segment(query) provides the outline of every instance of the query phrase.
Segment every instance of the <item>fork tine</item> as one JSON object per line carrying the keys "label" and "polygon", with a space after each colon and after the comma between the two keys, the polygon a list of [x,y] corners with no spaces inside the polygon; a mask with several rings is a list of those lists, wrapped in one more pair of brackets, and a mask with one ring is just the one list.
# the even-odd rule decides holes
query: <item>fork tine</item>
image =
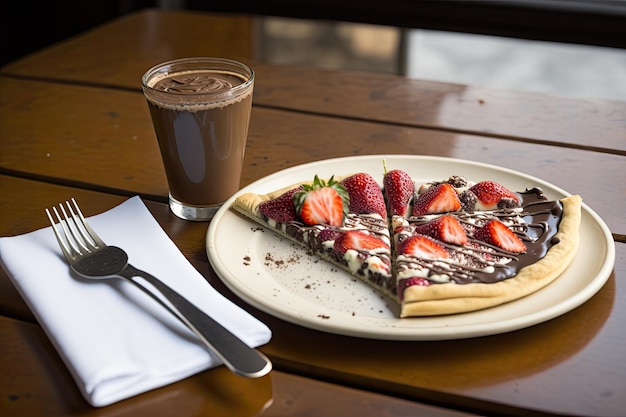
{"label": "fork tine", "polygon": [[[85,230],[86,224],[84,218],[81,219],[74,211],[69,201],[65,201],[65,205],[71,216],[68,217],[62,204],[61,208],[68,224],[69,228],[74,238],[86,252],[91,252],[97,249],[97,243],[89,235],[88,231]],[[72,199],[75,206],[78,207],[74,199]],[[70,218],[72,220],[72,224],[68,223]]]}
{"label": "fork tine", "polygon": [[[101,239],[88,223],[84,217],[77,203],[73,197],[71,200],[76,210],[76,216],[74,213],[68,202],[68,207],[70,211],[75,222],[80,221],[82,228],[78,228],[82,236],[87,240],[91,239],[94,244],[95,248],[100,248],[106,246],[105,242]],[[88,236],[83,233],[86,232]]]}
{"label": "fork tine", "polygon": [[[45,209],[46,213],[51,224],[57,240],[65,257],[70,261],[74,260],[78,257],[95,251],[105,246],[104,243],[87,223],[76,201],[72,198],[74,209],[68,200],[64,203],[59,203],[58,207],[52,207],[52,211],[56,217],[56,223],[49,209]],[[62,214],[59,214],[59,209]]]}
{"label": "fork tine", "polygon": [[[71,216],[68,215],[63,204],[60,204],[59,207],[62,211],[65,222],[65,225],[67,225],[67,230],[64,226],[64,230],[67,234],[71,235],[72,239],[68,239],[70,243],[75,242],[80,248],[73,245],[73,247],[79,254],[91,252],[93,250],[93,246],[92,242],[87,239],[85,239],[84,234],[80,228],[76,220],[76,216],[73,212],[69,204],[66,200],[65,204],[70,212]],[[71,218],[72,222],[69,222]]]}
{"label": "fork tine", "polygon": [[[54,233],[56,238],[63,253],[66,258],[70,262],[75,259],[76,255],[80,253],[76,247],[67,231],[62,219],[59,214],[55,207],[52,207],[58,223],[54,220],[49,210],[46,207],[45,211],[50,222]],[[65,240],[62,236],[58,229],[60,224]]]}

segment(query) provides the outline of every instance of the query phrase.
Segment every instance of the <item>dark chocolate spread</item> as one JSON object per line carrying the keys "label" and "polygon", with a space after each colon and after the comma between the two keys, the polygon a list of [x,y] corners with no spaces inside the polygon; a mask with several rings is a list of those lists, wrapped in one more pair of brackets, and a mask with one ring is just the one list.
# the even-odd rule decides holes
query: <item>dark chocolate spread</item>
{"label": "dark chocolate spread", "polygon": [[[280,228],[285,233],[303,244],[314,252],[334,262],[350,268],[350,263],[343,253],[334,250],[332,240],[322,234],[322,231],[334,230],[339,233],[349,230],[361,230],[380,238],[388,243],[390,242],[387,220],[375,215],[359,215],[351,213],[346,216],[343,227],[333,229],[322,225],[308,226],[298,221],[291,221],[283,224],[277,223],[275,227]],[[352,272],[364,278],[369,282],[380,288],[386,289],[390,294],[395,294],[396,288],[396,283],[392,276],[391,267],[391,251],[363,251],[356,253],[360,263],[360,267]],[[370,268],[367,260],[371,257],[377,257],[386,268]]]}
{"label": "dark chocolate spread", "polygon": [[[551,247],[559,243],[559,239],[554,237],[558,230],[558,226],[562,216],[562,204],[558,201],[548,201],[539,187],[517,193],[521,199],[520,209],[504,209],[486,212],[450,213],[459,219],[469,238],[469,243],[461,246],[443,244],[451,253],[450,259],[442,260],[428,260],[399,258],[396,267],[401,282],[402,272],[418,269],[428,269],[426,279],[434,282],[454,282],[458,284],[473,283],[494,283],[515,276],[519,270],[542,259]],[[527,248],[526,253],[514,254],[471,238],[475,230],[494,217],[504,223],[519,236]],[[412,226],[429,221],[423,218],[409,218],[408,223]],[[411,226],[405,233],[410,234]],[[399,282],[401,288],[406,284]]]}
{"label": "dark chocolate spread", "polygon": [[[517,193],[521,202],[518,208],[506,208],[483,212],[460,212],[448,213],[458,218],[465,230],[470,242],[463,246],[440,243],[450,251],[450,259],[425,260],[400,256],[396,259],[395,276],[391,272],[391,252],[376,253],[368,251],[356,254],[361,264],[354,273],[365,278],[371,283],[391,294],[397,294],[397,288],[404,288],[413,276],[421,276],[429,280],[432,284],[450,282],[459,284],[474,283],[494,283],[513,277],[523,268],[534,263],[543,258],[551,247],[559,243],[559,239],[555,237],[562,214],[562,204],[558,201],[549,201],[539,187]],[[314,252],[340,264],[350,267],[350,261],[341,253],[333,250],[332,240],[326,234],[331,228],[321,225],[307,226],[297,220],[284,223],[274,222],[273,226],[305,245]],[[490,220],[495,218],[501,221],[517,234],[527,247],[527,252],[520,254],[514,254],[472,238],[473,232]],[[377,216],[348,214],[342,227],[333,229],[339,232],[354,229],[364,230],[389,242],[390,237],[387,220]],[[401,240],[411,235],[414,227],[432,220],[433,216],[405,218],[402,232],[396,231],[396,239]],[[390,269],[384,270],[369,268],[366,260],[373,256],[378,257]]]}

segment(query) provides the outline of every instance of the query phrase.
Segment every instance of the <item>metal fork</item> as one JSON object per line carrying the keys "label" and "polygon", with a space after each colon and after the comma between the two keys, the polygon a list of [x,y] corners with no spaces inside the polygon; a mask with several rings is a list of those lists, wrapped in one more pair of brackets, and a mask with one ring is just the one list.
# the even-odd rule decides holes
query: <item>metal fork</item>
{"label": "metal fork", "polygon": [[[118,247],[106,245],[98,236],[86,221],[76,201],[72,198],[72,204],[68,201],[59,205],[62,217],[56,207],[51,208],[58,221],[54,220],[50,210],[45,210],[61,249],[72,270],[84,278],[93,279],[101,279],[115,277],[123,279],[133,284],[150,296],[179,319],[200,338],[203,343],[233,372],[244,377],[256,378],[267,374],[272,368],[270,360],[258,351],[250,347],[171,288],[153,276],[130,265],[127,253]],[[138,277],[143,278],[150,286],[145,285]]]}

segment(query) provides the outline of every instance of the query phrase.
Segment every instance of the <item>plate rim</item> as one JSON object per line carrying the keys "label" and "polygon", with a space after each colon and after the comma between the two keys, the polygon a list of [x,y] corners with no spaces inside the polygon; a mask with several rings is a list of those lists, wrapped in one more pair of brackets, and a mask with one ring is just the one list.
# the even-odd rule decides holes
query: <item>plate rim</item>
{"label": "plate rim", "polygon": [[[369,160],[380,160],[382,173],[382,160],[400,159],[405,161],[414,160],[427,160],[431,163],[439,161],[449,164],[458,164],[497,171],[542,184],[563,195],[571,195],[569,192],[547,181],[520,171],[487,163],[463,159],[438,156],[394,154],[375,154],[332,158],[300,164],[280,170],[259,179],[244,187],[224,203],[209,225],[205,238],[207,256],[216,274],[225,285],[247,303],[273,316],[304,327],[330,333],[363,338],[383,340],[403,340],[410,341],[463,339],[504,333],[521,329],[545,322],[564,314],[578,307],[588,300],[602,288],[610,276],[615,263],[615,247],[609,228],[599,215],[583,202],[582,208],[599,229],[606,251],[604,261],[593,278],[580,292],[549,307],[536,312],[505,321],[473,324],[451,325],[418,328],[414,327],[393,326],[375,327],[366,331],[359,328],[351,328],[334,321],[312,320],[285,313],[281,309],[273,307],[271,302],[265,302],[249,294],[236,277],[231,277],[230,271],[224,268],[221,261],[213,255],[217,249],[217,234],[219,225],[226,213],[231,212],[230,208],[235,198],[242,193],[254,191],[259,192],[258,188],[277,179],[286,178],[293,172],[309,170],[313,168],[350,162]],[[398,324],[418,318],[403,319],[395,318]],[[389,319],[370,318],[369,321],[375,323],[381,320],[389,321]],[[289,180],[285,180],[284,186],[290,185]],[[261,192],[273,191],[269,189]]]}

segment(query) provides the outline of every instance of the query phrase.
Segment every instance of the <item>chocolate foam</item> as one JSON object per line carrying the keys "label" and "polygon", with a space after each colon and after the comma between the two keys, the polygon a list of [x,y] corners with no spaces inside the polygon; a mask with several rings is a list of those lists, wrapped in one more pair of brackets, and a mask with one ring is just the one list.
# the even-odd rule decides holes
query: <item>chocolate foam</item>
{"label": "chocolate foam", "polygon": [[202,72],[196,71],[194,72],[185,72],[169,76],[156,82],[153,87],[154,89],[166,92],[173,92],[183,94],[196,94],[215,93],[230,90],[235,86],[243,83],[244,79],[240,77],[226,73],[214,72]]}
{"label": "chocolate foam", "polygon": [[191,70],[176,73],[159,75],[148,81],[148,85],[153,91],[145,96],[149,102],[158,107],[171,110],[195,112],[212,109],[220,109],[251,99],[253,90],[251,83],[247,89],[244,85],[249,81],[243,76],[233,72],[214,70]]}

